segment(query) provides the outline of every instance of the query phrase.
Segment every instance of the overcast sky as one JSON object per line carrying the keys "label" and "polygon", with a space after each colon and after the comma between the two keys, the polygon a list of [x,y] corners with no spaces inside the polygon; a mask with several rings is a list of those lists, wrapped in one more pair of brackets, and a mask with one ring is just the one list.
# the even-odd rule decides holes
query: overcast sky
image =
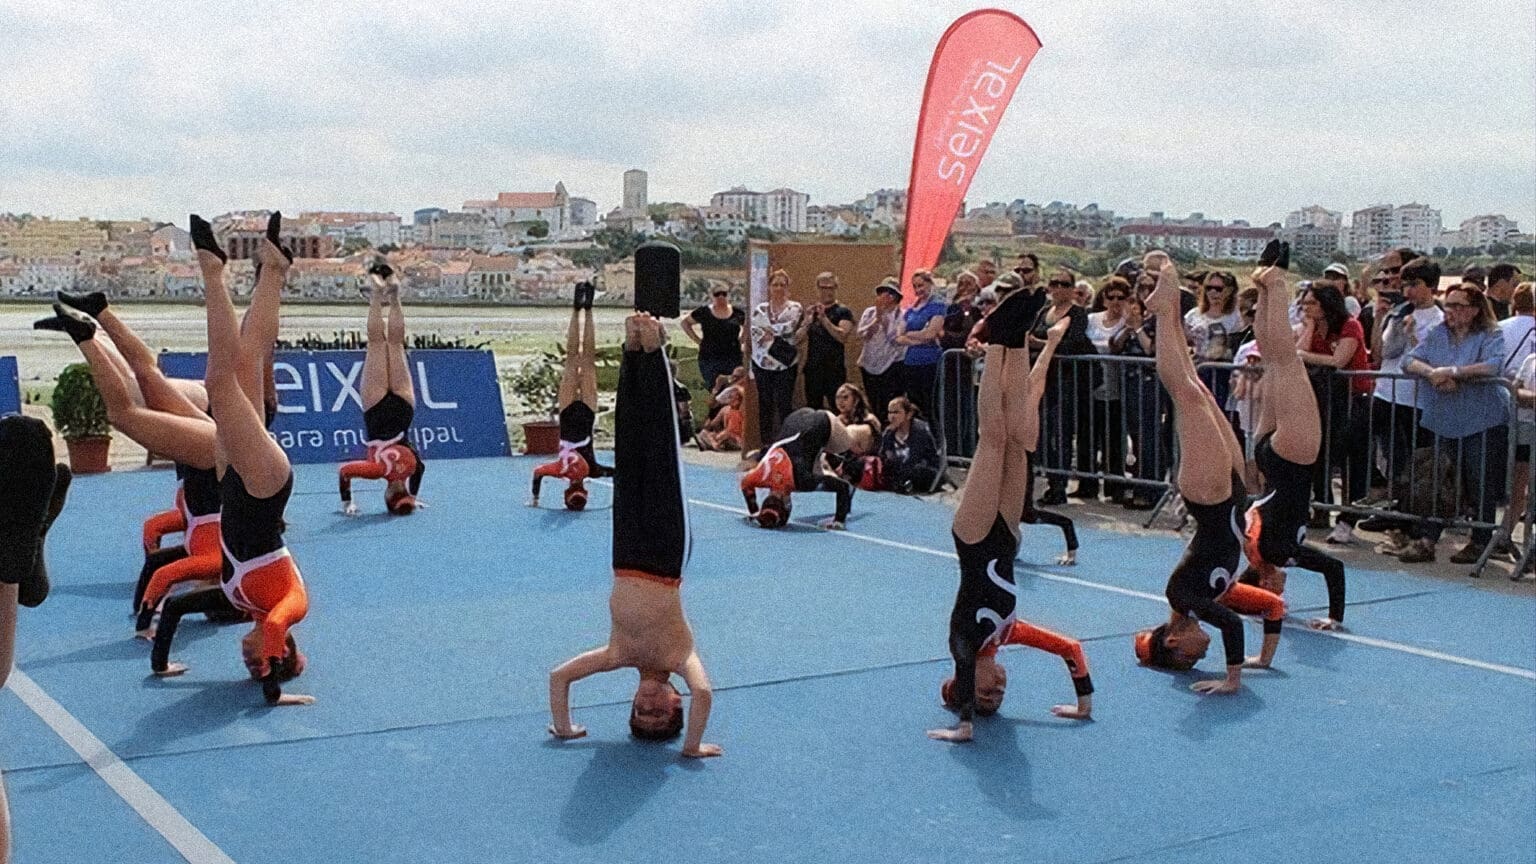
{"label": "overcast sky", "polygon": [[[814,203],[843,203],[879,187],[906,184],[921,88],[937,37],[972,4],[934,0],[576,2],[150,3],[0,0],[0,211],[73,216],[183,218],[186,212],[245,208],[410,210],[513,191],[551,190],[556,180],[607,209],[619,203],[622,170],[639,166],[650,174],[650,199],[700,203],[732,185],[805,190]],[[1424,202],[1442,210],[1447,227],[1478,213],[1503,213],[1536,230],[1536,13],[1530,0],[1253,2],[1041,0],[1009,7],[1033,25],[1044,45],[1012,103],[967,198],[973,206],[992,200],[1095,202],[1126,215],[1159,210],[1265,223],[1312,202],[1347,212],[1376,203]]]}

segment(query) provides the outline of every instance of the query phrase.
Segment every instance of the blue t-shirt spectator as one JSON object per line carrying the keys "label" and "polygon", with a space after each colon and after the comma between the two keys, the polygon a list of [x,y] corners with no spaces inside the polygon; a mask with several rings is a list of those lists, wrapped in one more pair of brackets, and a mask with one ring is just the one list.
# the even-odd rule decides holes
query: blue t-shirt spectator
{"label": "blue t-shirt spectator", "polygon": [[[1507,422],[1509,415],[1509,391],[1495,379],[1478,381],[1461,380],[1454,391],[1440,391],[1422,382],[1419,388],[1427,393],[1419,425],[1438,435],[1449,438],[1463,438]],[[1432,367],[1466,367],[1485,363],[1501,369],[1505,359],[1504,334],[1498,329],[1471,331],[1459,343],[1453,342],[1449,325],[1442,323],[1433,328],[1424,340],[1409,352],[1408,359],[1420,361]]]}
{"label": "blue t-shirt spectator", "polygon": [[[906,332],[913,333],[923,330],[935,318],[943,319],[946,311],[945,304],[935,299],[931,299],[925,305],[908,309],[903,316]],[[943,350],[937,337],[932,343],[908,346],[904,361],[907,366],[924,366],[937,364],[941,356]]]}

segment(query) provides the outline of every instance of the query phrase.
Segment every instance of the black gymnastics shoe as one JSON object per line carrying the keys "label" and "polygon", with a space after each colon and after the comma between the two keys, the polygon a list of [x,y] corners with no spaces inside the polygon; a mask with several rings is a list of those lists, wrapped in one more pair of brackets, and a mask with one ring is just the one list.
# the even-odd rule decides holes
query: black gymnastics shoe
{"label": "black gymnastics shoe", "polygon": [[988,342],[992,344],[1001,345],[1006,348],[1015,349],[1025,347],[1031,321],[1026,320],[1026,304],[1022,298],[1025,292],[1021,290],[1015,290],[1008,293],[986,317]]}
{"label": "black gymnastics shoe", "polygon": [[1266,245],[1261,254],[1258,260],[1258,267],[1263,268],[1275,266],[1280,257],[1281,251],[1281,241],[1277,239],[1271,239]]}
{"label": "black gymnastics shoe", "polygon": [[103,292],[97,291],[82,295],[77,295],[59,291],[56,296],[58,302],[95,318],[100,316],[108,306],[108,302]]}
{"label": "black gymnastics shoe", "polygon": [[56,315],[33,322],[33,329],[65,332],[77,345],[94,338],[97,326],[91,318],[82,313],[56,303],[52,305]]}
{"label": "black gymnastics shoe", "polygon": [[295,259],[292,251],[282,245],[280,235],[282,218],[280,211],[274,211],[269,218],[266,230],[266,237],[284,256],[290,263]]}
{"label": "black gymnastics shoe", "polygon": [[189,222],[189,230],[195,251],[206,251],[215,256],[222,262],[227,263],[227,254],[220,248],[210,224],[197,214],[191,214]]}

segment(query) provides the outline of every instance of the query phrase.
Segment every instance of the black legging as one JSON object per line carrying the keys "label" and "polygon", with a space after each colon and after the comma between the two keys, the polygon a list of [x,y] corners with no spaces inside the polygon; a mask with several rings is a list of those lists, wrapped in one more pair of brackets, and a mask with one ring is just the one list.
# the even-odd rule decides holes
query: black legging
{"label": "black legging", "polygon": [[873,373],[861,367],[861,375],[870,410],[880,422],[882,427],[887,424],[888,407],[890,400],[903,392],[905,368],[901,362],[895,362],[882,373]]}
{"label": "black legging", "polygon": [[191,591],[170,597],[164,602],[159,625],[154,638],[151,657],[152,671],[161,672],[167,668],[171,646],[180,621],[183,616],[200,612],[209,614],[240,615],[240,611],[230,603],[221,586]]}
{"label": "black legging", "polygon": [[1026,456],[1027,475],[1024,505],[1021,517],[1021,524],[1044,524],[1058,527],[1063,533],[1067,550],[1075,552],[1079,547],[1074,520],[1050,510],[1038,508],[1034,502],[1035,456],[1034,452],[1028,452]]}
{"label": "black legging", "polygon": [[758,421],[761,444],[765,448],[777,439],[780,426],[792,409],[794,387],[799,365],[793,365],[781,370],[769,370],[753,363],[758,396]]}

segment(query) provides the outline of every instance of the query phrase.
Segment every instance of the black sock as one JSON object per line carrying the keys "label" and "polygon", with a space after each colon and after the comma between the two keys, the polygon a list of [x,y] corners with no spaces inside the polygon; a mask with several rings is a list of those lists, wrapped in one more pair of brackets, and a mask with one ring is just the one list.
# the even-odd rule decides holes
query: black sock
{"label": "black sock", "polygon": [[33,329],[64,332],[77,344],[93,339],[96,331],[96,324],[89,318],[78,312],[55,303],[53,307],[56,314],[52,317],[34,321]]}
{"label": "black sock", "polygon": [[269,218],[266,233],[267,239],[280,250],[280,251],[291,264],[294,258],[292,251],[282,245],[280,235],[282,218],[280,211],[274,211]]}
{"label": "black sock", "polygon": [[108,302],[103,292],[97,291],[82,295],[76,295],[61,291],[57,295],[57,300],[64,305],[94,317],[98,317],[108,307]]}
{"label": "black sock", "polygon": [[190,216],[190,232],[193,245],[195,250],[206,251],[218,257],[221,262],[227,262],[227,255],[219,246],[210,224],[195,213]]}

